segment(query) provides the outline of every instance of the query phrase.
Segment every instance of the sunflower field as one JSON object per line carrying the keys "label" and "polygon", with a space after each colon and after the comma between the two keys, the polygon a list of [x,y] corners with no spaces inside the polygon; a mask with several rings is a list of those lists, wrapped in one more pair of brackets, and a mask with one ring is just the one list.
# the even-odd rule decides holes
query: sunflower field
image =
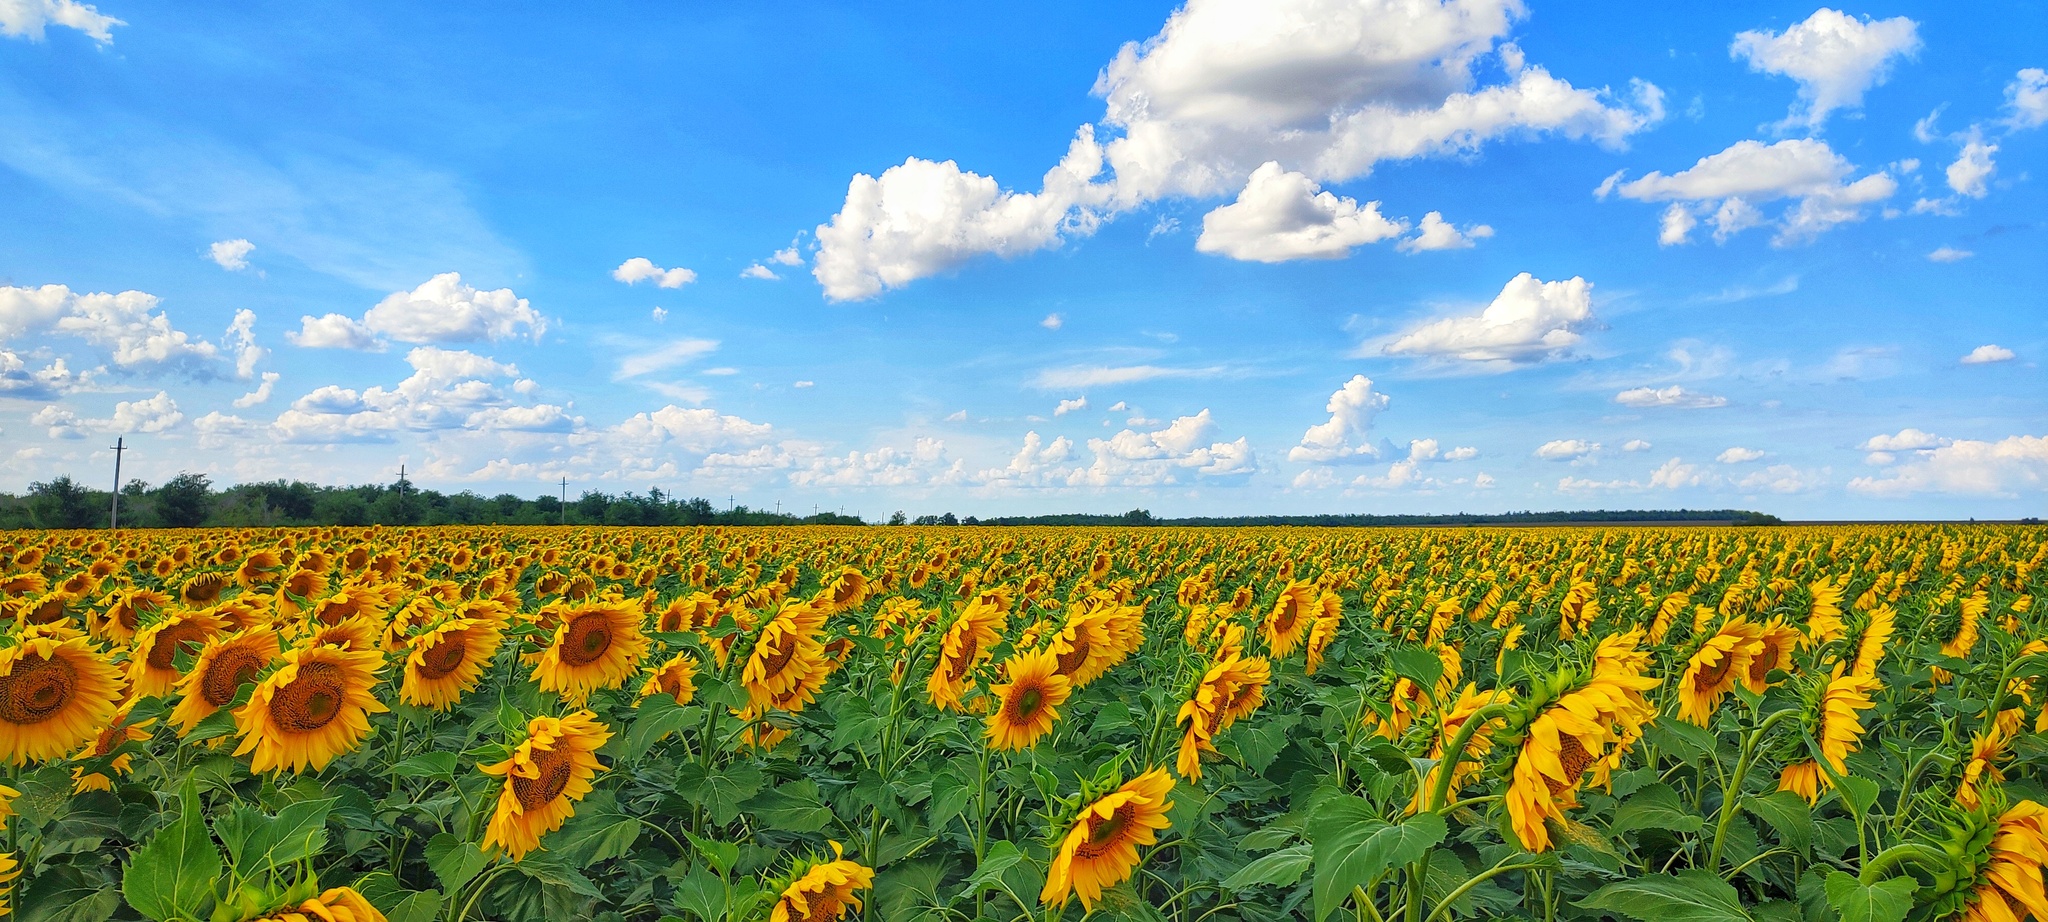
{"label": "sunflower field", "polygon": [[0,820],[0,908],[26,920],[469,922],[473,920],[1266,920],[1828,920],[2048,919],[2048,627],[2034,611],[2048,561],[2048,531],[2015,525],[1877,527],[1510,529],[492,528],[29,532],[0,534]]}

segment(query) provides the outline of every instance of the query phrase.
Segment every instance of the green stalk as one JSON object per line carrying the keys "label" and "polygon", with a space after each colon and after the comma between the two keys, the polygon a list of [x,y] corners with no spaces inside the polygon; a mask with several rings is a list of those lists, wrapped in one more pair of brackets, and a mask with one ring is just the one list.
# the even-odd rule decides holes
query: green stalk
{"label": "green stalk", "polygon": [[1733,774],[1723,786],[1723,800],[1719,810],[1719,818],[1707,858],[1706,869],[1713,873],[1719,873],[1721,853],[1727,831],[1739,811],[1743,785],[1749,770],[1752,766],[1764,737],[1775,725],[1789,715],[1796,715],[1800,713],[1797,709],[1788,708],[1767,716],[1745,740]]}

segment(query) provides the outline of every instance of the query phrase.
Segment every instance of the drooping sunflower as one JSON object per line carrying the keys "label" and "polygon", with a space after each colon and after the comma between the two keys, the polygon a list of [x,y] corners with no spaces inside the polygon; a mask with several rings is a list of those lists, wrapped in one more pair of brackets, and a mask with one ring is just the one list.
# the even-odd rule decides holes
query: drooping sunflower
{"label": "drooping sunflower", "polygon": [[1823,643],[1841,637],[1844,631],[1841,604],[1845,594],[1846,582],[1824,578],[1811,583],[1809,590],[1812,599],[1806,623],[1807,642],[1816,644]]}
{"label": "drooping sunflower", "polygon": [[1564,810],[1577,806],[1576,793],[1584,775],[1608,756],[1610,747],[1625,745],[1654,714],[1640,702],[1640,693],[1656,686],[1657,680],[1612,670],[1583,681],[1544,705],[1527,728],[1512,770],[1506,801],[1512,826],[1523,847],[1534,852],[1548,851],[1552,843],[1546,820],[1564,818]]}
{"label": "drooping sunflower", "polygon": [[137,696],[160,696],[173,687],[182,676],[176,669],[176,655],[181,652],[192,654],[203,648],[211,639],[228,629],[227,622],[211,611],[203,610],[172,612],[136,632],[127,678]]}
{"label": "drooping sunflower", "polygon": [[1309,628],[1321,610],[1317,602],[1316,586],[1306,581],[1294,581],[1284,587],[1262,623],[1262,633],[1273,658],[1285,658],[1300,645]]}
{"label": "drooping sunflower", "polygon": [[326,890],[297,904],[274,910],[251,922],[387,922],[386,917],[363,896],[352,888],[345,886]]}
{"label": "drooping sunflower", "polygon": [[281,645],[275,631],[269,628],[259,628],[239,634],[217,636],[200,651],[191,669],[177,686],[182,697],[170,713],[169,721],[177,726],[180,735],[188,735],[204,719],[232,703],[242,684],[253,681],[281,655]]}
{"label": "drooping sunflower", "polygon": [[558,829],[574,812],[573,802],[583,799],[591,790],[596,772],[605,768],[594,755],[612,735],[590,710],[580,710],[562,718],[542,716],[530,719],[525,738],[503,762],[479,767],[484,773],[505,779],[483,842],[483,848],[502,847],[516,861],[539,846],[540,837]]}
{"label": "drooping sunflower", "polygon": [[1738,680],[1746,679],[1751,663],[1763,645],[1758,629],[1744,619],[1736,618],[1723,625],[1721,629],[1707,639],[1689,659],[1679,681],[1679,718],[1703,727],[1709,723],[1723,698],[1732,690]]}
{"label": "drooping sunflower", "polygon": [[11,900],[14,882],[19,876],[21,872],[18,862],[13,853],[0,853],[0,915],[11,914]]}
{"label": "drooping sunflower", "polygon": [[1988,732],[1973,733],[1971,757],[1966,763],[1955,796],[1956,803],[1966,809],[1976,809],[1982,801],[1982,792],[1985,785],[2003,782],[2005,777],[1999,764],[2009,758],[2007,737],[2001,728],[1995,726]]}
{"label": "drooping sunflower", "polygon": [[373,650],[345,651],[331,646],[293,648],[282,655],[283,666],[257,684],[249,701],[234,713],[241,742],[234,755],[253,754],[251,772],[320,770],[337,757],[356,748],[369,731],[368,715],[389,710],[374,695],[373,688],[384,665],[382,655]]}
{"label": "drooping sunflower", "polygon": [[1106,609],[1091,609],[1070,611],[1063,627],[1053,638],[1049,648],[1057,660],[1059,674],[1066,677],[1075,687],[1085,686],[1107,672],[1118,659],[1109,628]]}
{"label": "drooping sunflower", "polygon": [[1980,590],[1956,602],[1956,612],[1941,621],[1954,624],[1954,633],[1945,639],[1941,647],[1942,654],[1952,657],[1968,658],[1981,634],[1981,621],[1989,606],[1988,596]]}
{"label": "drooping sunflower", "polygon": [[607,598],[574,606],[562,611],[552,642],[540,653],[533,674],[541,690],[560,694],[566,700],[579,705],[595,690],[621,687],[636,671],[649,646],[642,629],[642,615],[636,604],[615,598]]}
{"label": "drooping sunflower", "polygon": [[699,668],[697,660],[688,652],[679,653],[660,665],[649,670],[649,676],[639,692],[642,699],[659,694],[669,694],[678,706],[687,705],[695,696],[695,677]]}
{"label": "drooping sunflower", "polygon": [[757,710],[777,707],[776,701],[794,703],[792,710],[800,710],[809,700],[809,695],[791,696],[797,689],[822,686],[827,666],[820,637],[828,614],[828,610],[811,602],[791,602],[784,603],[762,628],[742,669],[741,681],[748,694],[750,705]]}
{"label": "drooping sunflower", "polygon": [[1008,681],[991,687],[991,693],[999,704],[988,717],[986,735],[989,747],[998,750],[1021,750],[1029,748],[1050,731],[1059,717],[1058,708],[1064,704],[1072,691],[1068,678],[1058,673],[1059,659],[1050,650],[1018,653],[1003,663],[1003,668]]}
{"label": "drooping sunflower", "polygon": [[834,922],[844,917],[848,909],[860,910],[864,907],[856,891],[872,889],[875,871],[854,861],[845,859],[840,845],[836,841],[830,843],[834,852],[834,861],[814,861],[799,874],[794,874],[789,884],[781,890],[778,900],[771,911],[770,922]]}
{"label": "drooping sunflower", "polygon": [[125,683],[118,668],[99,656],[82,635],[62,636],[32,628],[22,632],[12,647],[0,648],[0,756],[15,766],[60,758],[94,737],[110,720],[124,693]]}
{"label": "drooping sunflower", "polygon": [[1042,904],[1063,905],[1075,894],[1089,910],[1105,891],[1131,877],[1140,861],[1138,847],[1156,843],[1156,834],[1170,825],[1166,815],[1172,804],[1167,798],[1175,783],[1164,769],[1154,768],[1085,806],[1057,847],[1040,898]]}
{"label": "drooping sunflower", "polygon": [[2048,809],[2032,801],[2021,801],[1999,814],[1991,837],[1987,860],[1978,864],[1981,870],[1962,918],[1966,922],[2011,922],[2029,918],[2048,919],[2048,895],[2044,895],[2043,865],[2048,863]]}
{"label": "drooping sunflower", "polygon": [[454,617],[409,638],[400,695],[405,703],[445,711],[455,706],[466,693],[475,687],[500,646],[503,631],[502,622],[491,618]]}
{"label": "drooping sunflower", "polygon": [[[1426,792],[1433,790],[1439,773],[1444,770],[1445,748],[1481,708],[1497,703],[1506,704],[1514,698],[1511,690],[1491,689],[1482,692],[1472,683],[1467,683],[1441,720],[1430,754],[1435,763],[1418,786],[1409,812],[1416,812],[1422,809]],[[1492,735],[1507,723],[1504,717],[1495,717],[1476,729],[1451,775],[1446,806],[1456,802],[1456,795],[1470,779],[1480,773],[1484,761],[1492,746]]]}
{"label": "drooping sunflower", "polygon": [[[130,724],[128,707],[123,707],[114,716],[107,727],[100,731],[93,741],[74,754],[74,759],[106,758],[127,741],[147,741],[152,735],[146,728],[154,719]],[[104,772],[88,770],[82,765],[73,769],[74,795],[90,791],[112,791],[112,779]],[[125,776],[132,770],[133,754],[123,753],[111,759],[106,768],[117,776]]]}
{"label": "drooping sunflower", "polygon": [[1232,705],[1248,694],[1262,697],[1264,680],[1271,674],[1266,665],[1264,658],[1247,661],[1236,655],[1231,655],[1209,666],[1175,716],[1182,731],[1182,741],[1176,760],[1176,772],[1191,782],[1198,781],[1202,775],[1200,759],[1203,753],[1216,751],[1213,742],[1215,736],[1241,716],[1232,714]]}
{"label": "drooping sunflower", "polygon": [[1850,661],[1852,673],[1868,677],[1874,676],[1896,627],[1896,611],[1888,605],[1879,605],[1870,611],[1852,647],[1855,656]]}
{"label": "drooping sunflower", "polygon": [[927,683],[927,692],[934,706],[944,710],[959,710],[974,667],[990,655],[989,650],[1000,640],[1000,633],[1007,621],[1007,613],[998,607],[976,601],[965,606],[946,629],[942,638],[939,659]]}
{"label": "drooping sunflower", "polygon": [[1313,675],[1320,666],[1329,647],[1334,641],[1343,621],[1343,605],[1341,597],[1337,593],[1326,591],[1317,598],[1318,613],[1310,629],[1307,640],[1306,674]]}
{"label": "drooping sunflower", "polygon": [[1858,750],[1865,729],[1859,717],[1860,712],[1872,709],[1875,705],[1869,695],[1880,686],[1874,678],[1843,672],[1839,663],[1816,701],[1809,720],[1823,757],[1836,774],[1847,774],[1846,757]]}
{"label": "drooping sunflower", "polygon": [[1782,618],[1774,617],[1757,628],[1758,644],[1740,680],[1748,690],[1760,694],[1769,688],[1768,676],[1774,669],[1790,673],[1793,669],[1793,652],[1805,639],[1805,635],[1795,627],[1788,625]]}

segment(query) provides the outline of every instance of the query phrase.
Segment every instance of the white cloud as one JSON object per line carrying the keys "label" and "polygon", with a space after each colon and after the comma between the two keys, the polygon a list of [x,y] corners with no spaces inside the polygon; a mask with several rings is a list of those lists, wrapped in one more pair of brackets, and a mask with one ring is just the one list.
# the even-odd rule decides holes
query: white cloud
{"label": "white cloud", "polygon": [[1777,464],[1747,475],[1735,483],[1737,487],[1746,492],[1767,492],[1785,494],[1809,492],[1820,489],[1827,484],[1829,473],[1826,469],[1817,471],[1800,469],[1791,465]]}
{"label": "white cloud", "polygon": [[1890,452],[1924,450],[1952,444],[1953,440],[1935,435],[1909,426],[1893,436],[1881,434],[1868,439],[1858,447],[1866,451]]}
{"label": "white cloud", "polygon": [[1646,451],[1652,448],[1652,443],[1642,439],[1631,439],[1622,446],[1622,451],[1632,453],[1637,452]]}
{"label": "white cloud", "polygon": [[697,274],[692,270],[685,268],[663,268],[644,257],[634,257],[625,261],[610,274],[616,280],[629,285],[652,279],[658,287],[665,289],[678,289],[697,280]]}
{"label": "white cloud", "polygon": [[174,328],[167,314],[157,310],[161,299],[148,293],[132,290],[119,293],[75,293],[66,286],[53,284],[36,288],[0,286],[0,344],[46,332],[77,338],[102,349],[111,365],[124,371],[139,373],[180,372],[197,377],[210,377],[221,352],[216,345]]}
{"label": "white cloud", "polygon": [[1048,314],[1045,318],[1040,321],[1039,325],[1048,330],[1056,331],[1061,329],[1064,324],[1064,319],[1062,314],[1056,312]]}
{"label": "white cloud", "polygon": [[293,344],[305,348],[368,350],[380,349],[381,345],[374,334],[364,325],[346,316],[336,313],[329,313],[320,317],[302,316],[302,330],[285,333],[287,340]]}
{"label": "white cloud", "polygon": [[691,338],[675,340],[654,348],[622,357],[613,376],[613,381],[621,381],[673,368],[714,352],[720,344],[717,340]]}
{"label": "white cloud", "polygon": [[1377,451],[1368,440],[1373,418],[1390,403],[1389,396],[1375,389],[1372,379],[1356,374],[1330,396],[1325,407],[1331,415],[1329,420],[1309,427],[1298,445],[1291,449],[1288,456],[1290,461],[1322,463],[1351,458],[1377,457]]}
{"label": "white cloud", "polygon": [[1525,271],[1510,281],[1493,301],[1477,315],[1451,317],[1421,324],[1396,337],[1381,350],[1387,355],[1402,355],[1504,366],[1536,362],[1563,356],[1582,338],[1576,330],[1592,323],[1591,284],[1578,276],[1565,281],[1541,282]]}
{"label": "white cloud", "polygon": [[1475,240],[1493,236],[1495,230],[1486,224],[1470,225],[1462,229],[1444,220],[1440,212],[1432,211],[1425,214],[1417,229],[1417,234],[1398,243],[1396,248],[1405,253],[1470,248],[1476,246]]}
{"label": "white cloud", "polygon": [[1054,412],[1055,417],[1063,416],[1069,413],[1087,409],[1088,403],[1086,396],[1082,396],[1077,398],[1060,400]]}
{"label": "white cloud", "polygon": [[264,372],[261,377],[261,382],[256,389],[235,399],[231,404],[237,408],[249,408],[269,401],[272,397],[275,385],[281,376],[276,372]]}
{"label": "white cloud", "polygon": [[802,389],[807,389],[815,386],[815,382],[811,380],[798,380],[792,383],[793,388]]}
{"label": "white cloud", "polygon": [[0,348],[0,396],[28,399],[50,398],[89,387],[95,372],[73,374],[62,357],[50,359],[48,364],[39,369],[31,370],[26,359],[12,351]]}
{"label": "white cloud", "polygon": [[548,423],[555,432],[581,427],[581,419],[555,415],[561,408],[523,404],[514,398],[531,396],[538,388],[529,381],[519,378],[516,366],[467,351],[424,346],[410,350],[405,359],[415,372],[393,387],[373,386],[363,390],[333,385],[321,386],[295,401],[271,423],[278,440],[319,444],[392,440],[398,432],[525,428]]}
{"label": "white cloud", "polygon": [[2019,71],[2014,79],[2006,88],[2005,92],[2009,114],[2005,123],[2015,129],[2035,128],[2048,123],[2048,71],[2041,68],[2027,68]]}
{"label": "white cloud", "polygon": [[1078,131],[1065,158],[1045,175],[1041,192],[1023,193],[1001,189],[994,178],[963,170],[954,161],[936,162],[913,157],[875,177],[859,173],[852,179],[842,211],[815,231],[819,246],[812,271],[831,301],[860,300],[952,269],[981,254],[1014,257],[1060,244],[1063,233],[1090,234],[1099,220],[1091,209],[1107,199],[1108,189],[1091,182],[1102,170],[1102,150],[1087,125]]}
{"label": "white cloud", "polygon": [[1974,252],[1943,245],[1928,253],[1926,258],[1937,263],[1953,263],[1975,256]]}
{"label": "white cloud", "polygon": [[79,439],[87,432],[115,435],[142,433],[160,433],[175,427],[185,418],[174,400],[165,392],[159,391],[155,396],[138,400],[117,402],[110,419],[81,419],[73,411],[55,406],[47,406],[30,417],[31,424],[48,427],[50,438]]}
{"label": "white cloud", "polygon": [[254,333],[255,315],[252,310],[238,308],[223,338],[223,342],[235,356],[235,376],[241,380],[248,380],[253,377],[256,365],[269,355],[268,350],[257,344]]}
{"label": "white cloud", "polygon": [[1614,401],[1625,406],[1641,408],[1660,407],[1693,408],[1713,408],[1724,407],[1729,403],[1725,397],[1688,392],[1678,384],[1662,388],[1638,387],[1622,391],[1615,396]]}
{"label": "white cloud", "polygon": [[1825,7],[1781,33],[1764,30],[1739,32],[1730,48],[1732,57],[1747,60],[1752,70],[1791,77],[1799,83],[1799,100],[1782,124],[1817,130],[1834,110],[1859,108],[1866,91],[1886,81],[1893,58],[1913,56],[1921,46],[1915,22],[1903,16],[1885,20],[1859,19]]}
{"label": "white cloud", "polygon": [[1961,359],[1962,364],[1987,364],[2008,361],[2016,358],[2016,354],[2011,350],[1995,344],[1987,344],[1975,348]]}
{"label": "white cloud", "polygon": [[1738,446],[1734,446],[1726,449],[1718,455],[1716,460],[1723,464],[1735,464],[1753,462],[1766,456],[1764,451]]}
{"label": "white cloud", "polygon": [[104,45],[112,42],[110,28],[127,24],[123,21],[98,12],[94,5],[68,0],[0,0],[0,35],[37,41],[44,40],[46,27],[54,25],[74,29],[83,33]]}
{"label": "white cloud", "polygon": [[793,242],[791,246],[777,251],[771,255],[768,261],[785,266],[798,266],[803,264],[803,258],[800,254],[797,245]]}
{"label": "white cloud", "polygon": [[1444,460],[1453,462],[1470,460],[1478,457],[1480,453],[1476,447],[1462,446],[1451,449],[1442,456]]}
{"label": "white cloud", "polygon": [[1945,176],[1948,186],[1960,195],[1982,199],[1987,193],[1989,180],[1997,168],[1993,158],[1999,149],[1998,145],[1986,142],[1973,130],[1965,142],[1956,160],[1946,169]]}
{"label": "white cloud", "polygon": [[772,425],[753,422],[706,408],[682,408],[671,405],[656,411],[636,414],[614,428],[618,436],[634,444],[650,446],[667,445],[698,454],[738,449],[764,444],[775,434]]}
{"label": "white cloud", "polygon": [[1584,459],[1600,451],[1602,447],[1599,443],[1576,439],[1561,439],[1546,442],[1537,448],[1534,454],[1540,459],[1551,461],[1575,461]]}
{"label": "white cloud", "polygon": [[1778,220],[1779,232],[1773,242],[1782,246],[1812,238],[1835,225],[1862,219],[1864,206],[1892,197],[1898,185],[1884,170],[1848,182],[1856,167],[1818,139],[1791,139],[1768,145],[1747,139],[1701,159],[1688,169],[1669,175],[1654,171],[1632,181],[1622,182],[1623,172],[1612,175],[1594,191],[1599,198],[1614,194],[1644,202],[1665,201],[1674,203],[1663,214],[1659,240],[1664,245],[1683,244],[1702,216],[1714,224],[1716,241],[1723,241],[1745,229],[1768,222],[1756,204],[1784,199],[1793,199]]}
{"label": "white cloud", "polygon": [[1676,489],[1701,485],[1711,481],[1710,475],[1703,473],[1694,465],[1685,463],[1680,459],[1676,457],[1669,459],[1652,473],[1649,485],[1654,488]]}
{"label": "white cloud", "polygon": [[499,341],[524,335],[538,341],[548,327],[548,320],[510,289],[483,291],[463,283],[458,272],[438,274],[411,291],[394,292],[369,309],[360,322],[337,313],[302,317],[301,331],[286,334],[289,341],[302,347],[365,350],[382,350],[384,339],[416,344]]}
{"label": "white cloud", "polygon": [[1074,443],[1063,436],[1047,443],[1035,430],[1026,434],[1022,448],[1005,467],[982,470],[969,479],[987,488],[1160,486],[1180,483],[1186,478],[1238,481],[1256,470],[1256,458],[1246,438],[1213,442],[1215,425],[1209,409],[1192,416],[1180,417],[1157,431],[1126,429],[1107,439],[1091,439],[1086,443],[1093,460],[1085,465],[1075,463]]}
{"label": "white cloud", "polygon": [[740,277],[746,279],[769,280],[779,280],[780,276],[762,264],[757,262],[750,265],[741,271]]}
{"label": "white cloud", "polygon": [[1203,218],[1203,231],[1195,244],[1198,251],[1225,255],[1240,260],[1275,263],[1301,259],[1332,259],[1346,257],[1353,247],[1375,243],[1407,232],[1406,221],[1389,220],[1379,213],[1379,202],[1369,202],[1361,208],[1356,200],[1321,191],[1315,181],[1301,173],[1284,171],[1277,162],[1269,161],[1254,170],[1235,202],[1213,209]]}
{"label": "white cloud", "polygon": [[209,258],[222,268],[231,271],[239,271],[248,268],[247,256],[256,248],[250,241],[240,238],[215,242],[209,246]]}
{"label": "white cloud", "polygon": [[650,312],[650,316],[653,321],[658,324],[664,322],[669,313],[667,310],[659,306],[655,306]]}
{"label": "white cloud", "polygon": [[1855,477],[1848,484],[1850,490],[1876,496],[1897,497],[1920,493],[1973,494],[2011,497],[2020,493],[2040,491],[2048,482],[2048,437],[2016,435],[1993,442],[1974,440],[1957,440],[1921,453],[1918,460],[1892,468],[1884,477]]}
{"label": "white cloud", "polygon": [[50,405],[39,410],[28,419],[32,425],[46,427],[48,436],[54,439],[80,439],[85,436],[77,415],[69,410]]}
{"label": "white cloud", "polygon": [[1070,390],[1159,379],[1196,378],[1216,377],[1228,371],[1224,367],[1189,368],[1164,367],[1152,365],[1130,366],[1075,366],[1043,370],[1034,377],[1033,386],[1043,390]]}

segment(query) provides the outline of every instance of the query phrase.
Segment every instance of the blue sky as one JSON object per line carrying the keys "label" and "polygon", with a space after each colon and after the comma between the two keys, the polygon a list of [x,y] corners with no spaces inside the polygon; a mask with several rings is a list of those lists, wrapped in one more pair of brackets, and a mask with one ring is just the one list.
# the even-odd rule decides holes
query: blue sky
{"label": "blue sky", "polygon": [[1800,518],[2021,517],[2048,508],[2048,225],[2039,168],[2048,145],[2048,11],[2039,5],[1710,5],[1676,15],[1634,4],[1400,0],[984,5],[776,3],[557,11],[488,5],[241,5],[234,12],[143,0],[0,0],[0,489],[58,475],[108,480],[113,438],[128,439],[130,475],[154,482],[194,469],[223,483],[293,477],[337,484],[391,479],[400,463],[422,484],[487,493],[649,489],[766,505],[985,514],[1148,507],[1161,514],[1743,506]]}

